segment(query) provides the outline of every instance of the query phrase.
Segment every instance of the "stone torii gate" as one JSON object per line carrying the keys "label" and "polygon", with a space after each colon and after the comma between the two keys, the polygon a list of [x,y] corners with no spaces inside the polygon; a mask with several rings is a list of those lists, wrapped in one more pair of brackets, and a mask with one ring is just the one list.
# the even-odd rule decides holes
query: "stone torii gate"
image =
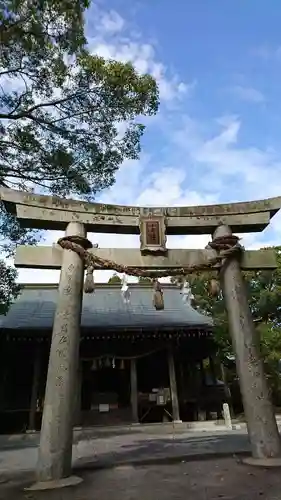
{"label": "stone torii gate", "polygon": [[[79,338],[84,268],[89,274],[95,269],[113,269],[131,274],[155,277],[186,274],[195,270],[215,268],[219,272],[227,309],[248,430],[253,458],[257,460],[281,458],[281,445],[274,413],[265,379],[263,365],[259,355],[259,346],[245,291],[241,270],[276,269],[276,262],[274,250],[244,251],[231,231],[242,233],[264,230],[281,206],[281,197],[251,202],[205,206],[160,208],[108,205],[75,201],[4,189],[0,189],[0,196],[7,210],[15,215],[24,227],[51,230],[65,230],[65,237],[51,247],[18,246],[14,262],[17,268],[61,269],[57,308],[54,320],[40,441],[37,480],[41,482],[58,481],[71,476],[73,418],[79,351]],[[140,234],[141,249],[95,249],[86,237],[87,232],[96,232]],[[205,250],[172,250],[166,248],[166,234],[212,234],[212,241]],[[156,281],[156,293],[162,293]]]}

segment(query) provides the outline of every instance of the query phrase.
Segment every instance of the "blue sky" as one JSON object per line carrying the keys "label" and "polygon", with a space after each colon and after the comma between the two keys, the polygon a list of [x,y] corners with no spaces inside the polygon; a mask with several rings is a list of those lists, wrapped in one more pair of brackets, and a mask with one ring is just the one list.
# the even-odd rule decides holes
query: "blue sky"
{"label": "blue sky", "polygon": [[[87,35],[90,49],[99,55],[124,61],[130,60],[140,72],[150,72],[159,82],[161,104],[158,116],[142,120],[147,127],[142,143],[142,153],[139,162],[127,162],[120,168],[114,188],[101,194],[101,200],[115,203],[153,205],[190,205],[256,199],[281,195],[281,145],[280,140],[281,118],[280,83],[281,71],[281,36],[280,27],[281,3],[276,0],[261,1],[247,0],[178,0],[173,2],[166,0],[98,0],[87,13]],[[270,228],[262,234],[244,236],[243,243],[250,248],[281,243],[280,217],[276,215]],[[110,235],[92,235],[91,238],[102,246],[139,246],[137,236],[118,237],[118,241]],[[209,235],[205,237],[169,237],[169,246],[192,248],[205,246]],[[30,272],[20,271],[20,281],[30,281]],[[47,282],[57,280],[57,273],[44,273]],[[56,240],[59,234],[49,233],[46,238],[48,245]],[[33,271],[32,281],[42,280],[42,274]]]}

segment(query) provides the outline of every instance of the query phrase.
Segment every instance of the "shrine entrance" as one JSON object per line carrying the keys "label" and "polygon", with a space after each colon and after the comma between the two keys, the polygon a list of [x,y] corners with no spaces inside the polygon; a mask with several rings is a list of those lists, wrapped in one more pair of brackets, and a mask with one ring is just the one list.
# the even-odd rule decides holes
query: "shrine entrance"
{"label": "shrine entrance", "polygon": [[123,363],[107,358],[92,363],[83,362],[83,383],[81,389],[81,398],[80,421],[76,423],[83,426],[100,425],[116,425],[131,422],[130,385],[130,368],[128,364]]}
{"label": "shrine entrance", "polygon": [[[94,292],[94,269],[109,269],[129,275],[152,278],[152,305],[160,314],[165,308],[165,299],[162,287],[158,279],[164,276],[183,276],[192,272],[214,269],[218,271],[228,313],[229,325],[236,357],[236,362],[253,458],[260,460],[281,457],[281,447],[279,434],[266,382],[255,329],[249,308],[241,269],[273,269],[277,267],[273,250],[245,251],[232,231],[243,233],[263,230],[269,223],[271,218],[281,207],[281,198],[251,202],[210,206],[190,207],[155,208],[114,206],[68,200],[1,189],[1,198],[9,212],[15,213],[21,224],[31,228],[66,230],[65,237],[52,247],[17,247],[15,263],[18,267],[61,269],[58,301],[54,322],[40,441],[37,475],[39,481],[58,480],[71,474],[72,434],[75,408],[72,393],[73,387],[77,386],[78,355],[84,269],[86,268],[85,292]],[[85,237],[87,232],[125,233],[140,234],[140,249],[98,249]],[[205,234],[212,234],[212,240],[205,250],[171,250],[166,248],[166,234]],[[171,339],[169,351],[169,366],[173,414],[179,416],[179,408],[173,351],[174,347]],[[128,301],[129,291],[125,278],[123,284],[123,299]],[[136,366],[132,364],[131,383],[136,384]],[[136,408],[136,399],[132,403]]]}

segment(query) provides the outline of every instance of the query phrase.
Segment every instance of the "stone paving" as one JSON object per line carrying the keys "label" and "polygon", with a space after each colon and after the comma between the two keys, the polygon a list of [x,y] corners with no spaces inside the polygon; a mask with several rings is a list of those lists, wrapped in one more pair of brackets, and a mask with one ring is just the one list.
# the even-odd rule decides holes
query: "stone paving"
{"label": "stone paving", "polygon": [[171,465],[131,466],[118,466],[112,469],[81,472],[80,476],[83,477],[84,482],[75,487],[45,492],[29,492],[23,491],[23,484],[7,483],[0,485],[0,500],[121,500],[180,500],[213,500],[217,499],[230,500],[280,500],[281,496],[280,489],[280,469],[271,469],[253,468],[241,464],[239,459],[226,458],[197,462],[183,462]]}
{"label": "stone paving", "polygon": [[[249,442],[245,431],[203,432],[161,433],[155,434],[131,431],[122,435],[108,432],[103,436],[81,436],[81,440],[77,441],[73,448],[73,464],[74,468],[111,467],[117,464],[131,463],[146,464],[158,461],[173,461],[186,458],[190,459],[210,455],[229,455],[249,452]],[[0,480],[9,476],[34,470],[37,459],[37,449],[39,436],[35,435],[31,439],[27,436],[25,440],[14,436],[5,441],[4,437],[0,442]]]}

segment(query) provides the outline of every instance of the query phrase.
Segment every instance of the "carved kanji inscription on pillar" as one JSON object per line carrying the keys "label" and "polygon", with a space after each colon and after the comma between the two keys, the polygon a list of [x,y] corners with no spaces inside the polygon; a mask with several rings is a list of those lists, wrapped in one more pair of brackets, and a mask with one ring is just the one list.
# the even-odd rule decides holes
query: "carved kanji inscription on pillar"
{"label": "carved kanji inscription on pillar", "polygon": [[166,252],[166,232],[165,217],[163,216],[155,217],[157,216],[149,216],[145,217],[140,217],[140,233],[141,251],[145,253],[154,252]]}

